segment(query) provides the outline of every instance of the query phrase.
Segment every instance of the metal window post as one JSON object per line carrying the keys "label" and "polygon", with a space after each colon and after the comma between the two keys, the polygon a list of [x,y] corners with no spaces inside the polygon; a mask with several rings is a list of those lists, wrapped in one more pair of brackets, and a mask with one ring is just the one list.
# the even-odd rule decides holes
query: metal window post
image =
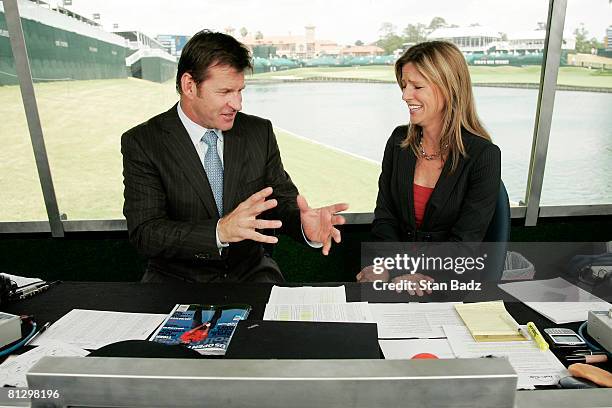
{"label": "metal window post", "polygon": [[535,226],[539,215],[541,195],[553,112],[558,73],[560,64],[563,33],[567,4],[567,0],[550,0],[548,15],[548,25],[545,43],[544,56],[541,74],[533,142],[528,177],[526,196],[527,206],[525,222],[525,226]]}
{"label": "metal window post", "polygon": [[34,155],[49,221],[52,237],[64,237],[63,225],[61,220],[46,150],[43,135],[32,79],[23,30],[18,9],[17,0],[4,0],[4,7],[9,35],[22,97]]}

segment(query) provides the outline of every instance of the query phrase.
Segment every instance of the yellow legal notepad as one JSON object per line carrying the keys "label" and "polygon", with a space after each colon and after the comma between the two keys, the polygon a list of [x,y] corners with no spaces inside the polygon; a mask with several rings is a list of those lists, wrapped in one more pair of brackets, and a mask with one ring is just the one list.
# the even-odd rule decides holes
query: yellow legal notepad
{"label": "yellow legal notepad", "polygon": [[504,305],[503,301],[498,301],[482,302],[476,303],[456,304],[455,308],[476,341],[487,342],[522,341],[527,340],[518,331],[516,327],[512,327],[504,316],[508,313]]}

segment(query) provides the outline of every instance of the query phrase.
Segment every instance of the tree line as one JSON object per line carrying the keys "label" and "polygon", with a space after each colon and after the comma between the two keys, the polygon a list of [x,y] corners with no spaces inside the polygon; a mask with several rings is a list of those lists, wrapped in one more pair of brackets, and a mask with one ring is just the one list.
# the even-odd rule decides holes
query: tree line
{"label": "tree line", "polygon": [[376,41],[376,45],[384,49],[386,54],[390,54],[397,49],[402,49],[405,43],[417,43],[425,41],[428,34],[441,27],[459,27],[454,24],[448,24],[443,17],[439,17],[435,16],[428,25],[422,23],[408,24],[403,30],[401,34],[397,34],[397,27],[391,23],[387,22],[382,22],[380,30],[379,28],[380,37],[378,41]]}
{"label": "tree line", "polygon": [[[459,25],[447,23],[443,17],[435,16],[428,25],[422,23],[408,24],[398,35],[396,26],[389,22],[383,22],[379,31],[380,37],[374,44],[384,49],[386,54],[392,54],[395,50],[404,48],[404,44],[409,43],[415,44],[426,41],[428,35],[435,30],[442,27],[456,28]],[[575,50],[579,53],[591,53],[593,49],[599,49],[604,47],[603,43],[594,37],[589,37],[589,33],[585,28],[582,22],[580,26],[573,32],[576,42]],[[541,22],[537,22],[538,29],[546,29],[546,24]],[[502,40],[507,40],[507,34],[499,32]],[[358,40],[354,45],[363,45],[363,42]],[[469,26],[479,26],[479,23],[474,23]]]}

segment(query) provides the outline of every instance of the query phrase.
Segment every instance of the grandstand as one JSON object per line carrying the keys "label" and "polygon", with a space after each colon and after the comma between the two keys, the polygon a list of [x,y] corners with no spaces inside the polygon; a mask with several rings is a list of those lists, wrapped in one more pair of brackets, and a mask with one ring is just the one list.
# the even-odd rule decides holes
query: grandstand
{"label": "grandstand", "polygon": [[[139,32],[129,32],[111,33],[103,30],[99,23],[60,6],[53,7],[42,1],[18,0],[22,26],[26,43],[32,76],[35,82],[123,78],[131,76],[156,82],[163,82],[174,76],[176,71],[176,58],[166,52],[164,46],[157,41]],[[0,85],[17,85],[18,81],[8,33],[3,5],[0,1]]]}
{"label": "grandstand", "polygon": [[125,63],[130,73],[133,77],[161,83],[173,78],[176,74],[177,65],[177,61],[176,57],[169,54],[164,44],[155,39],[148,36],[140,31],[135,30],[133,31],[117,31],[116,34],[126,39],[129,49]]}
{"label": "grandstand", "polygon": [[165,49],[171,56],[179,57],[183,49],[187,42],[191,37],[184,35],[163,34],[161,35],[157,35],[155,38]]}
{"label": "grandstand", "polygon": [[428,40],[441,40],[451,42],[458,46],[461,51],[465,54],[474,53],[486,53],[487,50],[502,40],[501,33],[493,29],[480,26],[471,26],[469,27],[442,27],[435,30],[427,36]]}
{"label": "grandstand", "polygon": [[[469,65],[511,65],[515,66],[532,65],[541,65],[545,46],[546,30],[542,29],[512,33],[505,35],[493,29],[480,26],[472,26],[468,27],[443,27],[433,31],[427,36],[427,40],[440,40],[453,42],[464,54]],[[562,42],[562,65],[567,65],[567,52],[575,49],[575,38],[564,38]]]}
{"label": "grandstand", "polygon": [[[64,80],[123,78],[127,76],[125,61],[127,50],[125,40],[121,37],[103,30],[95,22],[59,8],[51,9],[47,3],[19,0],[19,9],[33,78],[36,82]],[[14,85],[18,83],[3,6],[0,2],[0,85]]]}

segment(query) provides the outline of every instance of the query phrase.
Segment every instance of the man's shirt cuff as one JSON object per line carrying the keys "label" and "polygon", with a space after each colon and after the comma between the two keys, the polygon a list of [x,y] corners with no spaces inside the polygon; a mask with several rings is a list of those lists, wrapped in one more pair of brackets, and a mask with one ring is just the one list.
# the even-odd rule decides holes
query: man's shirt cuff
{"label": "man's shirt cuff", "polygon": [[218,231],[218,225],[220,220],[218,220],[217,223],[215,231],[216,243],[218,249],[220,254],[221,254],[221,252],[222,248],[230,246],[229,245],[229,243],[222,243],[219,238]]}
{"label": "man's shirt cuff", "polygon": [[310,247],[315,248],[321,248],[323,247],[323,243],[312,241],[311,241],[305,236],[303,228],[303,225],[301,225],[301,229],[303,237],[306,242]]}

